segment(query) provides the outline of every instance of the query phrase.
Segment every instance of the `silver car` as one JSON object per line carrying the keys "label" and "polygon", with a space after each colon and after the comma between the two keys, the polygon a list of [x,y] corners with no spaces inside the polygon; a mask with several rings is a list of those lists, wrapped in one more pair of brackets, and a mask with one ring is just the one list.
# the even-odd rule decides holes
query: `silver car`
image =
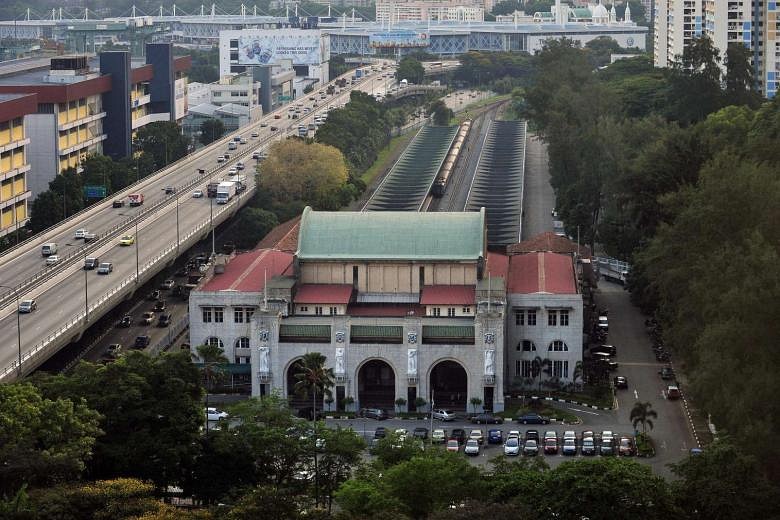
{"label": "silver car", "polygon": [[506,441],[504,448],[504,454],[507,456],[515,456],[519,455],[520,451],[520,443],[517,437],[509,437]]}
{"label": "silver car", "polygon": [[454,412],[449,410],[441,409],[434,409],[432,413],[433,418],[444,421],[453,421],[456,417]]}
{"label": "silver car", "polygon": [[475,456],[479,455],[480,447],[478,441],[474,439],[469,439],[466,443],[464,450],[465,455]]}

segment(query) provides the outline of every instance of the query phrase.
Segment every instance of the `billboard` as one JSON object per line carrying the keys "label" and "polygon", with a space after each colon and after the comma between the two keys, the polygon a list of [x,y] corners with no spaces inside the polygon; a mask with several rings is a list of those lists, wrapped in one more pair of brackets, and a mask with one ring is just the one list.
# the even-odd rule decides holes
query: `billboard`
{"label": "billboard", "polygon": [[239,53],[238,64],[243,65],[266,65],[275,64],[282,60],[292,60],[293,65],[316,65],[322,63],[321,36],[319,31],[292,30],[294,31],[268,30],[239,36],[238,49]]}
{"label": "billboard", "polygon": [[374,33],[369,36],[369,46],[376,48],[381,48],[392,47],[396,48],[411,47],[426,47],[430,45],[428,34],[409,30],[394,30],[384,32]]}

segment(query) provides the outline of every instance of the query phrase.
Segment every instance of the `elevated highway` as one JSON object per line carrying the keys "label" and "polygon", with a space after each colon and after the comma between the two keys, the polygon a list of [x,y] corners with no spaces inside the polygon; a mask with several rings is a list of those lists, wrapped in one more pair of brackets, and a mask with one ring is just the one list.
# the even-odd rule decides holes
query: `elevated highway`
{"label": "elevated highway", "polygon": [[[323,100],[316,91],[295,101],[312,110],[299,119],[288,119],[286,106],[186,157],[95,206],[91,207],[24,242],[0,257],[1,284],[10,288],[0,288],[0,381],[9,381],[29,373],[65,345],[77,339],[89,326],[195,243],[207,237],[211,229],[232,216],[255,193],[252,152],[263,149],[273,142],[297,133],[298,125],[309,121],[327,108],[348,102],[351,90],[377,90],[373,75]],[[205,190],[208,182],[221,177],[239,160],[247,165],[248,189],[225,205],[217,205],[214,199],[192,197],[192,190]],[[53,267],[45,267],[40,245],[56,241],[63,261]],[[144,205],[136,208],[112,208],[112,200],[138,191],[145,195]],[[113,273],[99,276],[95,270],[82,270],[85,256],[98,256],[101,262],[113,263]],[[229,142],[239,134],[249,141],[232,152],[229,163],[217,163],[217,157],[225,153]],[[29,314],[17,315],[17,300],[36,299],[39,309]],[[99,236],[88,245],[74,239],[74,230],[84,228]],[[125,234],[135,235],[136,243],[130,246],[119,246],[119,237]],[[166,194],[165,187],[175,187],[176,194]],[[380,85],[385,91],[392,80]],[[249,137],[255,131],[259,137]],[[17,342],[17,318],[19,325]]]}

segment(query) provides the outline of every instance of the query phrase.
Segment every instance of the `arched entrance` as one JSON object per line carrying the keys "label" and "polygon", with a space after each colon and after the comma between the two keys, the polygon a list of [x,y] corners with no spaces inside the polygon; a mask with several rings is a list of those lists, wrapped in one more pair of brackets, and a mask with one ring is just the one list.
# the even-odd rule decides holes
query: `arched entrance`
{"label": "arched entrance", "polygon": [[394,410],[395,393],[395,374],[393,369],[390,364],[382,360],[375,359],[368,361],[361,366],[358,373],[358,394],[357,398],[361,408],[379,408],[388,411]]}
{"label": "arched entrance", "polygon": [[466,371],[459,363],[449,360],[445,360],[435,364],[430,375],[430,385],[433,395],[434,404],[436,408],[452,409],[456,411],[466,411],[469,399],[468,392],[468,380]]}
{"label": "arched entrance", "polygon": [[[286,374],[286,387],[288,400],[292,409],[302,413],[303,416],[307,415],[311,415],[311,411],[313,404],[312,396],[304,396],[300,395],[295,392],[295,386],[297,381],[296,374],[300,371],[302,364],[302,359],[298,358],[289,365]],[[317,407],[321,410],[321,397],[318,397],[318,402]]]}

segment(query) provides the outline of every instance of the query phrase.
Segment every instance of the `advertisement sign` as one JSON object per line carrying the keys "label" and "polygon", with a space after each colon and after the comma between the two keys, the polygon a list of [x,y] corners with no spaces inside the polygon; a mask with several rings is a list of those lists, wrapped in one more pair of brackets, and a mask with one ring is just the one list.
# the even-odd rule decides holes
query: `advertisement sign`
{"label": "advertisement sign", "polygon": [[282,60],[292,60],[293,65],[316,65],[322,63],[321,38],[319,31],[312,31],[296,30],[290,31],[270,30],[266,32],[249,35],[243,35],[239,37],[239,51],[238,64],[243,65],[266,65],[275,64]]}
{"label": "advertisement sign", "polygon": [[430,45],[429,34],[408,30],[394,30],[371,34],[369,37],[369,46],[376,48],[393,47],[397,48],[412,47],[426,47]]}

